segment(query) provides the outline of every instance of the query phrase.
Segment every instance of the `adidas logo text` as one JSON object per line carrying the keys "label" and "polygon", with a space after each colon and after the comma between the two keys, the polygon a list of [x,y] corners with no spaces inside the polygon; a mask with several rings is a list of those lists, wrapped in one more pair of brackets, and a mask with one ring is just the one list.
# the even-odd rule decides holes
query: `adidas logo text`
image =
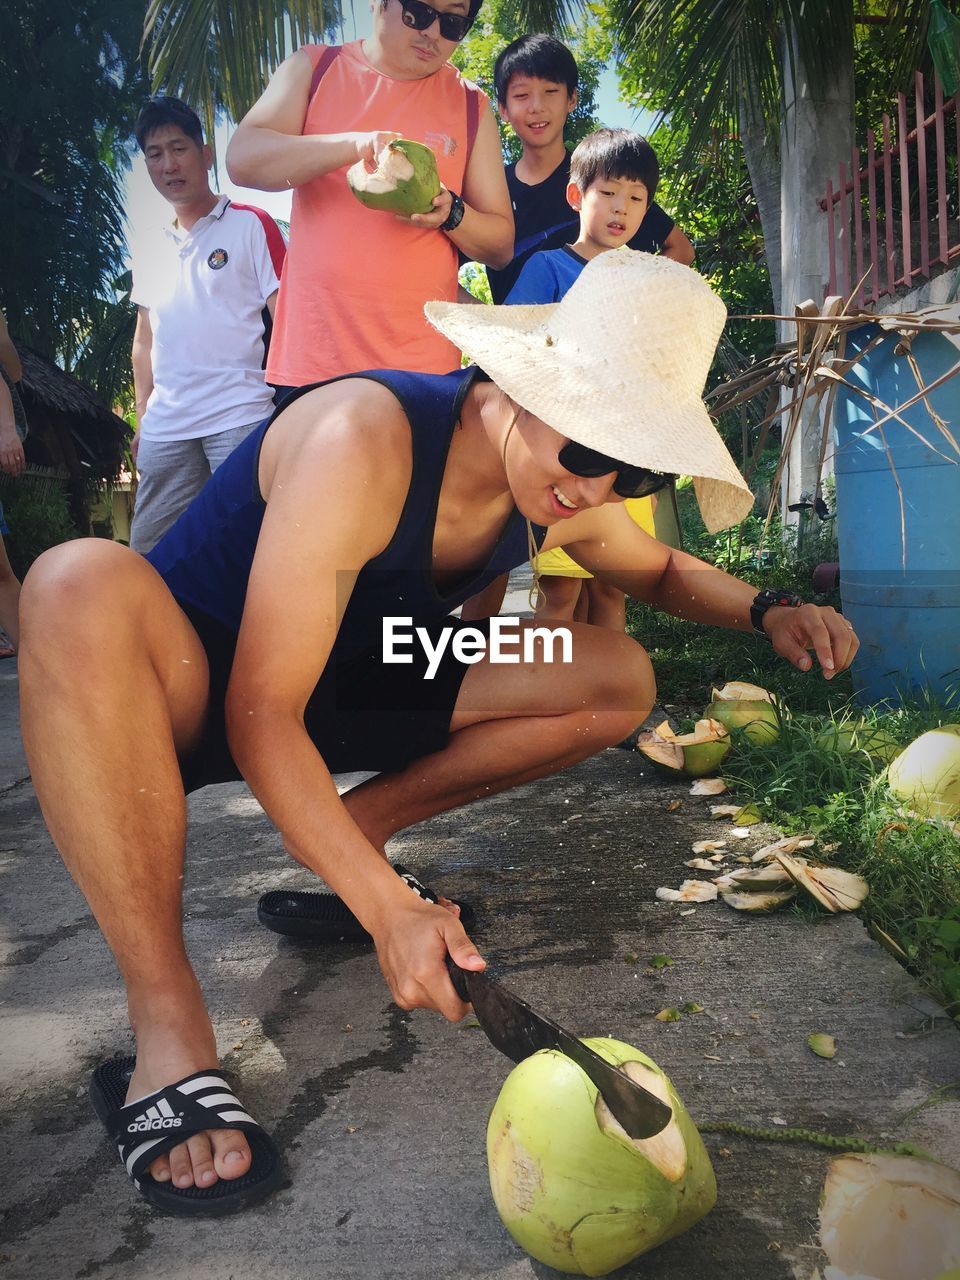
{"label": "adidas logo text", "polygon": [[165,1118],[147,1119],[145,1118],[135,1122],[128,1126],[127,1131],[131,1133],[180,1127],[182,1122],[179,1118],[163,1117]]}
{"label": "adidas logo text", "polygon": [[182,1118],[175,1115],[171,1106],[165,1099],[161,1098],[155,1105],[149,1107],[127,1126],[127,1133],[136,1133],[180,1127],[182,1123]]}

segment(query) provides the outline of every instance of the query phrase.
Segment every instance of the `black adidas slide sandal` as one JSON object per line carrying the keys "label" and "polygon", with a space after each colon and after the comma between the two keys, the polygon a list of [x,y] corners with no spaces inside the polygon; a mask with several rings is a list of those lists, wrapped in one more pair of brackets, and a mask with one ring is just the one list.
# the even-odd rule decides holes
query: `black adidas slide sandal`
{"label": "black adidas slide sandal", "polygon": [[[286,1183],[279,1152],[266,1132],[251,1118],[234,1095],[225,1077],[218,1070],[200,1071],[126,1106],[124,1102],[136,1063],[134,1056],[111,1059],[94,1070],[89,1089],[94,1109],[118,1148],[121,1160],[136,1189],[155,1208],[169,1214],[185,1216],[220,1216],[247,1209]],[[252,1162],[248,1173],[234,1179],[220,1179],[210,1187],[176,1187],[170,1182],[158,1182],[146,1171],[153,1161],[194,1134],[216,1128],[242,1130],[251,1148]]]}
{"label": "black adidas slide sandal", "polygon": [[[273,890],[259,898],[257,911],[259,922],[278,934],[297,939],[330,943],[368,943],[373,940],[354,914],[338,895],[330,892],[287,890]],[[419,896],[431,902],[437,902],[437,894],[420,882],[415,875],[398,864],[393,868]],[[460,921],[467,926],[475,919],[475,913],[468,904],[460,903]]]}

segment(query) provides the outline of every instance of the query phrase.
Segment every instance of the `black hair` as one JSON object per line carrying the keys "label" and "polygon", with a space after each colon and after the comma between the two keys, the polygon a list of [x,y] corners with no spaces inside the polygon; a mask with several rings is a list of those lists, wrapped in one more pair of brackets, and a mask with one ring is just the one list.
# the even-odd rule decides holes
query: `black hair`
{"label": "black hair", "polygon": [[176,126],[199,146],[203,147],[203,134],[201,122],[197,114],[185,103],[176,97],[160,95],[147,100],[141,110],[135,125],[135,137],[140,150],[145,152],[147,137],[157,129],[166,126]]}
{"label": "black hair", "polygon": [[543,34],[523,35],[505,47],[497,58],[494,69],[495,92],[499,103],[504,104],[511,79],[516,75],[521,74],[566,86],[568,94],[572,95],[578,88],[578,70],[576,60],[569,49],[553,37]]}
{"label": "black hair", "polygon": [[570,179],[583,193],[598,179],[617,179],[644,183],[650,201],[654,199],[659,179],[659,164],[655,151],[642,135],[626,129],[601,128],[581,140],[571,155]]}

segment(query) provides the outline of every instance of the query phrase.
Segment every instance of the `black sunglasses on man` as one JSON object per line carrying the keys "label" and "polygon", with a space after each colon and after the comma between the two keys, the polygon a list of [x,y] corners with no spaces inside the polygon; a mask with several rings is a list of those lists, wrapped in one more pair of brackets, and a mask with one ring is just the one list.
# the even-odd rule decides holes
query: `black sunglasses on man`
{"label": "black sunglasses on man", "polygon": [[440,34],[443,39],[458,43],[464,39],[473,23],[473,19],[465,15],[441,12],[420,0],[400,0],[404,25],[419,31],[427,30],[435,21],[439,20]]}
{"label": "black sunglasses on man", "polygon": [[638,498],[651,495],[661,490],[676,479],[674,475],[623,463],[598,451],[571,440],[562,446],[558,453],[558,461],[571,474],[587,478],[594,478],[616,472],[613,490],[619,497]]}

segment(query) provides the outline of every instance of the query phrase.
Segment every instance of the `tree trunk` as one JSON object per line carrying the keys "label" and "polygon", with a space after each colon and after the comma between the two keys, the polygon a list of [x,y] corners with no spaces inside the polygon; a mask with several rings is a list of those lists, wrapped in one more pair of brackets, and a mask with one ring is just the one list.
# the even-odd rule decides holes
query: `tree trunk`
{"label": "tree trunk", "polygon": [[[852,46],[837,50],[836,71],[817,95],[813,97],[792,29],[784,35],[784,74],[785,98],[781,132],[781,314],[789,315],[804,301],[811,298],[820,310],[829,278],[826,216],[818,204],[825,193],[827,179],[836,177],[840,161],[849,161],[854,141],[853,113],[854,99]],[[807,405],[791,446],[781,493],[784,519],[795,524],[796,515],[787,511],[788,506],[814,495],[822,429],[818,410]],[[781,324],[780,340],[792,343],[797,335],[795,324]],[[793,82],[787,71],[789,57],[786,41],[792,41],[796,76]]]}
{"label": "tree trunk", "polygon": [[740,134],[746,163],[759,213],[764,243],[764,253],[770,277],[774,311],[779,313],[781,304],[781,168],[777,146],[770,138],[769,130],[755,98],[748,92],[741,91],[739,105]]}

